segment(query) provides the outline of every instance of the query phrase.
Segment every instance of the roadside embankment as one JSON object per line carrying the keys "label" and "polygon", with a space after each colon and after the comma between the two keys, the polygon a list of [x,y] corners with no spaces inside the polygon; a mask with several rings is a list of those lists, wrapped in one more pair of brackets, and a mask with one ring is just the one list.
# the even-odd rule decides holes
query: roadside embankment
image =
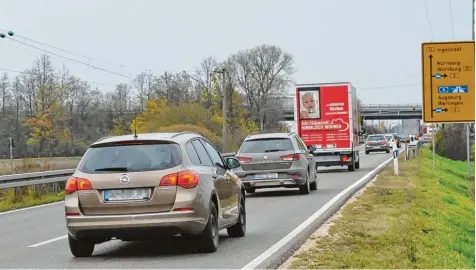
{"label": "roadside embankment", "polygon": [[430,150],[423,149],[420,156],[408,162],[400,161],[400,176],[394,176],[392,166],[388,167],[370,184],[325,224],[284,264],[281,268],[304,268],[308,269],[319,268],[475,268],[474,234],[475,236],[474,179],[467,181],[467,164],[438,157],[434,169]]}

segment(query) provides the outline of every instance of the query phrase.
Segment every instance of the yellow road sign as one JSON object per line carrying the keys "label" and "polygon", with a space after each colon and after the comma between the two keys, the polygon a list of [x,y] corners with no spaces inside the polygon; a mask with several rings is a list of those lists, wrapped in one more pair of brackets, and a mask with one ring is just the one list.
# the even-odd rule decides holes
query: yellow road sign
{"label": "yellow road sign", "polygon": [[422,72],[423,102],[423,121],[429,123],[466,123],[475,121],[475,41],[464,41],[460,42],[446,42],[422,43]]}

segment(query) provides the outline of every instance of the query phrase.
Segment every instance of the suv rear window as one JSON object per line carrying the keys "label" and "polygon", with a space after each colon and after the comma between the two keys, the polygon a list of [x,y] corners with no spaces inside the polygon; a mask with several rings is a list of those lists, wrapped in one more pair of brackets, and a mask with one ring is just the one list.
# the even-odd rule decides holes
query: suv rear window
{"label": "suv rear window", "polygon": [[266,139],[262,139],[248,140],[243,143],[239,152],[242,153],[263,153],[270,152],[287,151],[294,150],[293,144],[290,139],[286,138],[268,138]]}
{"label": "suv rear window", "polygon": [[78,170],[85,173],[124,172],[133,172],[146,171],[163,170],[177,166],[182,163],[182,158],[180,146],[177,143],[156,141],[135,142],[123,142],[104,144],[90,147],[86,152],[82,160],[78,166]]}
{"label": "suv rear window", "polygon": [[376,135],[372,136],[368,136],[367,140],[369,141],[373,141],[386,140],[384,136],[382,135]]}

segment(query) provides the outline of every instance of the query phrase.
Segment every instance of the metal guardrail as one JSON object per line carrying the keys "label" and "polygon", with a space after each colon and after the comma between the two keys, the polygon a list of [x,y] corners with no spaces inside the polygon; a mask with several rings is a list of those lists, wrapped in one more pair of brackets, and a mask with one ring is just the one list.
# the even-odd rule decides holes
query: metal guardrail
{"label": "metal guardrail", "polygon": [[[14,188],[34,185],[45,184],[67,181],[68,177],[69,177],[74,173],[76,169],[67,169],[63,170],[59,170],[36,172],[19,174],[15,174],[7,175],[0,176],[0,189]],[[224,158],[228,157],[232,157],[237,154],[234,152],[221,154]]]}

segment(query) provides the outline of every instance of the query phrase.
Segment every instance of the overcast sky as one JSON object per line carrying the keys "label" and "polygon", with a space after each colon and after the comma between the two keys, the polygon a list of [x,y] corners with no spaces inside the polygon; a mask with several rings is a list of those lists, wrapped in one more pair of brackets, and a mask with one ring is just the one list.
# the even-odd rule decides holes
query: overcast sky
{"label": "overcast sky", "polygon": [[[421,62],[420,58],[421,42],[429,41],[471,40],[472,9],[471,0],[451,0],[451,14],[449,0],[427,0],[428,13],[433,31],[432,35],[423,0],[244,0],[225,1],[221,0],[95,0],[0,0],[0,29],[13,31],[19,35],[99,60],[114,63],[108,64],[91,60],[91,64],[130,76],[149,69],[158,74],[168,71],[194,71],[204,57],[214,55],[220,62],[233,53],[262,44],[276,45],[295,56],[296,73],[294,77],[297,83],[348,81],[353,82],[363,103],[383,104],[408,103],[421,103]],[[0,69],[23,70],[30,67],[35,59],[41,55],[42,51],[5,39],[0,39]],[[56,57],[53,64],[58,69],[64,64],[76,75],[85,80],[111,85],[131,81]],[[42,47],[68,57],[87,62],[89,60],[46,47]],[[111,90],[114,86],[106,86],[103,90]]]}

